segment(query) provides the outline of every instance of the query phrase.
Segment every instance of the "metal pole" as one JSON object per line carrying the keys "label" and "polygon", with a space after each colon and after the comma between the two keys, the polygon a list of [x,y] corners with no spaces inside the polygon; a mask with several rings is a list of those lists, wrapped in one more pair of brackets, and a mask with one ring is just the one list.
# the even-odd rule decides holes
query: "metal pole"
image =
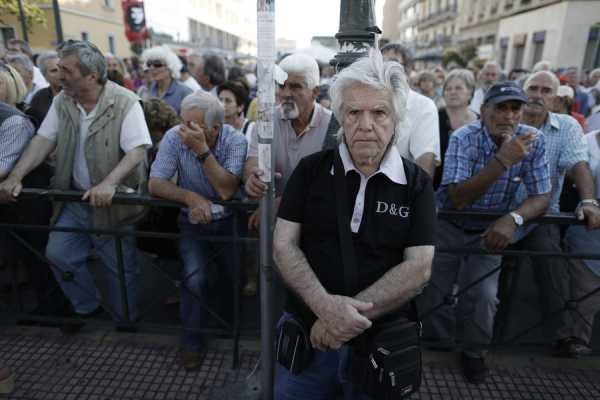
{"label": "metal pole", "polygon": [[27,24],[26,17],[24,9],[22,2],[22,0],[18,0],[18,3],[20,18],[21,25],[23,38],[24,41],[29,42],[28,37]]}
{"label": "metal pole", "polygon": [[62,43],[64,40],[61,18],[60,13],[60,9],[59,5],[58,0],[54,0],[52,1],[53,5],[53,11],[55,23],[57,45]]}
{"label": "metal pole", "polygon": [[272,220],[274,197],[275,193],[273,168],[275,164],[275,155],[271,149],[273,144],[274,132],[273,118],[275,105],[275,89],[273,77],[276,53],[275,42],[275,0],[257,0],[257,27],[258,59],[257,69],[258,77],[258,90],[257,94],[258,102],[258,165],[264,172],[261,178],[268,186],[267,194],[260,200],[260,254],[261,354],[262,370],[261,383],[263,400],[271,400],[273,396],[274,363],[273,307],[273,273],[272,248],[273,235]]}

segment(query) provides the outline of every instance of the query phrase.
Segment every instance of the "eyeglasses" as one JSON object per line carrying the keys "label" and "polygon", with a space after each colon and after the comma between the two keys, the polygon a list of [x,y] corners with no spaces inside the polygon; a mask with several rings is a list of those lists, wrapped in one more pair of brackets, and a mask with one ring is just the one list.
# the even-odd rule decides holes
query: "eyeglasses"
{"label": "eyeglasses", "polygon": [[161,61],[157,60],[151,60],[146,63],[146,64],[149,69],[151,67],[156,68],[160,68],[166,65]]}

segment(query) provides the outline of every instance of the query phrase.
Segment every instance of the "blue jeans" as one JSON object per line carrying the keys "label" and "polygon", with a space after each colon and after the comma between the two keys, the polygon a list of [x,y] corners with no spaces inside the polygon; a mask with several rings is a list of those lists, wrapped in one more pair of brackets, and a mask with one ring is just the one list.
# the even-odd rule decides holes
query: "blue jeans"
{"label": "blue jeans", "polygon": [[[113,236],[73,232],[61,232],[55,231],[50,233],[45,255],[59,270],[53,268],[54,274],[64,293],[72,304],[76,313],[85,314],[92,312],[100,306],[99,300],[101,297],[88,267],[88,258],[93,247],[105,266],[107,288],[108,292],[105,301],[111,307],[107,311],[112,314],[114,319],[120,321],[125,320],[121,297],[115,242]],[[134,236],[126,236],[121,239],[130,319],[134,320],[138,318],[137,301],[137,293],[140,273],[137,261],[137,253]],[[80,203],[66,203],[56,223],[56,227],[87,228],[93,228],[93,211],[90,206]],[[65,280],[63,276],[64,271],[72,273],[73,279]],[[122,229],[132,230],[134,226],[127,226]]]}
{"label": "blue jeans", "polygon": [[[367,396],[356,390],[348,379],[347,374],[349,363],[350,346],[343,345],[340,349],[324,352],[314,349],[312,361],[309,366],[298,375],[294,375],[278,363],[276,363],[274,390],[274,400],[328,400],[335,399],[338,393],[343,393],[344,400],[368,400]],[[291,318],[291,314],[285,312],[279,321],[278,328],[282,325],[285,320]]]}
{"label": "blue jeans", "polygon": [[[207,269],[209,261],[214,257],[220,271],[225,272],[229,278],[233,276],[234,260],[233,256],[232,243],[222,242],[212,242],[200,236],[231,236],[233,219],[230,217],[215,221],[207,225],[197,224],[189,224],[186,214],[180,214],[179,223],[181,236],[179,244],[183,267],[181,294],[181,305],[180,312],[184,330],[182,342],[185,351],[200,351],[203,346],[202,336],[199,332],[206,319],[207,295]],[[225,292],[224,296],[231,295]]]}

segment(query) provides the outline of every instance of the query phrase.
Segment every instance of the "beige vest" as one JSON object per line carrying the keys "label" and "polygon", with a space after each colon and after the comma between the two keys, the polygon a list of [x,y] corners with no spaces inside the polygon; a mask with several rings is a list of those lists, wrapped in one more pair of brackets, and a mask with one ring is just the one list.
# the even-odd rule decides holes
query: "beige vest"
{"label": "beige vest", "polygon": [[[92,186],[99,184],[117,165],[124,155],[120,147],[121,126],[125,117],[130,109],[139,99],[134,93],[110,81],[107,81],[99,98],[94,119],[90,125],[85,142],[85,156]],[[52,181],[52,188],[62,190],[71,190],[72,186],[73,165],[77,146],[80,139],[80,111],[73,99],[61,92],[54,100],[59,120],[57,140],[55,176]],[[134,223],[141,218],[145,210],[142,206],[114,205],[108,208],[94,208],[94,228],[105,228]],[[147,170],[144,162],[141,162],[119,186],[116,192],[133,190],[140,193],[145,189],[147,177]],[[64,203],[54,202],[54,212],[51,223],[55,224]]]}

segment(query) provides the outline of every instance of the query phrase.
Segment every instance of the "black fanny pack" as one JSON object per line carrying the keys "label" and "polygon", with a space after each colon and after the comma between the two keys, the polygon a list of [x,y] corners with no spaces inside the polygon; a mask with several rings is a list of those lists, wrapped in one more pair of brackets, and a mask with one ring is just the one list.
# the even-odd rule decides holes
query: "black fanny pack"
{"label": "black fanny pack", "polygon": [[403,318],[396,321],[390,322],[377,326],[376,324],[353,342],[349,370],[349,377],[354,386],[358,388],[373,400],[399,399],[418,391],[421,383],[422,359],[420,345],[421,324],[416,322]]}
{"label": "black fanny pack", "polygon": [[301,320],[291,317],[285,320],[279,329],[276,351],[276,360],[285,368],[295,375],[300,374],[311,362],[313,354],[313,349],[310,340],[310,336],[308,331]]}

